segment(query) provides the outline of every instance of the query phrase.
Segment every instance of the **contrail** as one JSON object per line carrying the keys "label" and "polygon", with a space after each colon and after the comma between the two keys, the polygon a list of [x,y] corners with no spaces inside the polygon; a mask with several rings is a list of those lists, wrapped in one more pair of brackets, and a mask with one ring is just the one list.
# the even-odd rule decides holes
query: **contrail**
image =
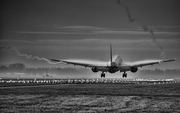
{"label": "contrail", "polygon": [[51,64],[59,64],[57,63],[52,63],[49,59],[42,57],[34,56],[26,54],[23,54],[21,53],[16,49],[10,46],[0,46],[0,49],[7,49],[13,52],[14,52],[19,56],[26,57],[28,59],[33,59],[42,60],[46,61]]}
{"label": "contrail", "polygon": [[138,25],[139,23],[142,27],[142,28],[145,32],[149,32],[151,34],[153,43],[155,43],[157,46],[161,51],[161,56],[164,60],[165,56],[165,54],[164,50],[160,44],[158,43],[154,34],[154,31],[153,30],[148,28],[147,26],[143,24],[140,18],[132,18],[131,13],[127,5],[123,4],[120,0],[117,0],[117,3],[123,7],[126,11],[128,18],[130,22],[134,22],[134,21],[138,22]]}

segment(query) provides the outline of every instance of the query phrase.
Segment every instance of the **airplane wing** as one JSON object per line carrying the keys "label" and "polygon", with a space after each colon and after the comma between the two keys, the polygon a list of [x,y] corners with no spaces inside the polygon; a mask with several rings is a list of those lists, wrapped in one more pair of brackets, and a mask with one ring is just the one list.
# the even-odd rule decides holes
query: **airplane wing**
{"label": "airplane wing", "polygon": [[173,58],[175,59],[170,59],[156,60],[146,60],[140,61],[129,63],[128,62],[123,64],[125,66],[137,67],[148,66],[149,65],[160,64],[164,62],[176,61],[175,60],[177,59]]}
{"label": "airplane wing", "polygon": [[67,60],[55,59],[51,59],[51,61],[56,62],[62,63],[75,65],[87,67],[100,66],[107,66],[107,62],[96,61],[84,60]]}

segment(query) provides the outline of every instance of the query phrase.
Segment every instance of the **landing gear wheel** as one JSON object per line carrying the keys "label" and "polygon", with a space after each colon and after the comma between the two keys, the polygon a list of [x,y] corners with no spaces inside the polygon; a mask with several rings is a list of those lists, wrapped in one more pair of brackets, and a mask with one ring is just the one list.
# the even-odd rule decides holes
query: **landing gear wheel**
{"label": "landing gear wheel", "polygon": [[127,78],[127,73],[124,72],[122,77],[125,78]]}
{"label": "landing gear wheel", "polygon": [[104,77],[105,79],[105,73],[103,71],[101,74],[101,78],[103,78]]}

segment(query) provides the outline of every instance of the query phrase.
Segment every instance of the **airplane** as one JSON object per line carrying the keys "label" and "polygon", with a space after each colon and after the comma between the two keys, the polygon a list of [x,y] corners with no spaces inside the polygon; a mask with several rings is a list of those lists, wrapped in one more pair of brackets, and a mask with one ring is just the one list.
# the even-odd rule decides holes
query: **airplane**
{"label": "airplane", "polygon": [[93,64],[93,62],[85,61],[69,60],[53,59],[49,59],[53,62],[56,62],[68,64],[71,64],[75,66],[75,65],[87,67],[90,67],[93,72],[96,73],[100,71],[101,73],[102,71],[101,76],[101,78],[105,77],[105,72],[114,73],[118,72],[119,71],[120,73],[123,72],[122,77],[123,78],[127,78],[127,73],[125,72],[130,71],[134,73],[137,72],[139,67],[141,67],[151,65],[151,66],[155,64],[160,64],[164,62],[166,62],[175,61],[176,59],[177,58],[171,59],[154,60],[146,60],[134,62],[123,62],[122,58],[118,55],[112,56],[112,47],[110,43],[110,61],[105,63],[100,62],[100,63],[95,61]]}

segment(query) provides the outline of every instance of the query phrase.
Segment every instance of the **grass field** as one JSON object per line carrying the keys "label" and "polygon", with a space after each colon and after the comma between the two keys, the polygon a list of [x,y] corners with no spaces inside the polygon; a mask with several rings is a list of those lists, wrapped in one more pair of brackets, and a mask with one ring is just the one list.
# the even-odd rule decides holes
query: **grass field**
{"label": "grass field", "polygon": [[101,112],[103,113],[108,112],[112,113],[121,112],[148,112],[152,113],[156,112],[169,113],[175,112],[176,113],[180,112],[180,83],[172,83],[170,84],[143,85],[129,84],[67,84],[45,85],[34,86],[12,87],[0,87],[0,112],[11,113],[9,112],[23,113],[28,112],[26,113],[33,112],[31,113],[38,112],[60,112],[65,113],[69,112],[86,113],[92,113]]}

